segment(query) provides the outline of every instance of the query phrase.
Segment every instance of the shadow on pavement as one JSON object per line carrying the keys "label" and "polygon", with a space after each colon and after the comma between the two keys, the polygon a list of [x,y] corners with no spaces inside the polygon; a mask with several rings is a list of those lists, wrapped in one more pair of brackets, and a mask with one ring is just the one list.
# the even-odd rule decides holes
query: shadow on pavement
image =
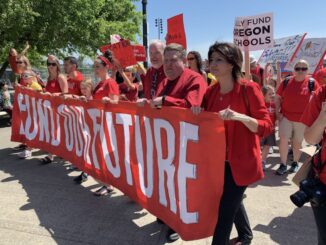
{"label": "shadow on pavement", "polygon": [[[294,212],[287,217],[275,217],[268,225],[264,225],[260,224],[254,227],[253,230],[262,232],[268,234],[273,241],[277,244],[287,245],[291,245],[295,244],[298,245],[317,244],[317,229],[314,225],[309,227],[305,224],[314,224],[313,215],[312,211],[310,206],[303,206],[305,207],[295,209]],[[310,239],[313,238],[313,240]]]}
{"label": "shadow on pavement", "polygon": [[40,223],[36,230],[40,230],[39,227],[44,227],[53,238],[57,244],[108,244],[112,245],[117,244],[121,245],[128,244],[163,244],[161,237],[165,235],[161,226],[154,222],[140,227],[139,222],[136,220],[148,214],[139,205],[133,202],[126,196],[95,197],[90,190],[98,185],[92,185],[88,188],[81,185],[77,185],[73,182],[73,178],[67,175],[71,172],[66,171],[64,166],[58,162],[43,166],[37,159],[21,160],[13,153],[12,149],[7,148],[0,150],[0,170],[12,176],[2,180],[3,184],[13,181],[19,181],[28,198],[28,203],[19,208],[21,211],[34,210],[38,218]]}

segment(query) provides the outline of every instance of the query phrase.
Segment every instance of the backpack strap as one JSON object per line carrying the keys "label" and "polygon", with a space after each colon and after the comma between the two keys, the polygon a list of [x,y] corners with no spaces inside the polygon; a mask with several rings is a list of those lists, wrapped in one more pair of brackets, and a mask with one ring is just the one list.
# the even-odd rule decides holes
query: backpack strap
{"label": "backpack strap", "polygon": [[283,92],[287,86],[289,81],[290,81],[290,77],[286,77],[283,82]]}

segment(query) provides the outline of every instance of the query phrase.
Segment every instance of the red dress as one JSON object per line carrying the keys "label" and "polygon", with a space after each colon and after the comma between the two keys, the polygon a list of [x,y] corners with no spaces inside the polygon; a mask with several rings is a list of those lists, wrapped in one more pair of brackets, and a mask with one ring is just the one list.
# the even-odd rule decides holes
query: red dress
{"label": "red dress", "polygon": [[218,83],[208,88],[204,98],[203,105],[206,111],[218,112],[227,108],[227,107],[239,113],[247,115],[254,118],[258,121],[258,131],[256,134],[251,132],[242,122],[236,121],[224,121],[226,130],[227,158],[230,163],[232,174],[235,181],[238,186],[247,186],[255,182],[264,177],[264,175],[261,163],[260,144],[260,137],[267,137],[272,131],[272,123],[265,105],[263,96],[256,83],[242,79],[240,83],[236,82],[234,84],[233,90],[226,94],[220,94],[220,84]]}

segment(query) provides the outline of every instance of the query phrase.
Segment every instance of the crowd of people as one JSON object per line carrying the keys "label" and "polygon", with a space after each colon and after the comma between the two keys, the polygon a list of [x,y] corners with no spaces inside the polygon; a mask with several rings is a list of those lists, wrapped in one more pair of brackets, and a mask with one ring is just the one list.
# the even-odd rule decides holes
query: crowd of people
{"label": "crowd of people", "polygon": [[[326,189],[326,167],[323,166],[326,159],[326,152],[324,148],[326,141],[325,129],[326,125],[326,86],[326,68],[321,69],[313,78],[309,74],[309,64],[303,59],[294,65],[293,75],[285,77],[281,73],[280,64],[267,64],[263,69],[254,58],[250,58],[251,79],[244,79],[242,52],[232,43],[215,43],[210,46],[208,54],[208,67],[204,68],[202,59],[199,53],[195,51],[186,52],[180,44],[166,44],[156,39],[149,46],[150,69],[146,70],[142,65],[124,68],[109,50],[94,60],[94,74],[98,82],[85,78],[78,70],[78,63],[76,57],[65,57],[64,62],[64,74],[61,70],[59,59],[51,54],[47,57],[48,78],[46,84],[42,83],[37,75],[33,72],[25,50],[19,55],[15,49],[9,51],[9,61],[14,72],[19,75],[18,85],[55,96],[62,96],[67,99],[94,100],[115,104],[122,100],[133,102],[142,107],[147,103],[154,109],[163,106],[171,106],[191,109],[194,114],[199,115],[203,110],[217,113],[224,122],[226,134],[226,155],[223,193],[220,203],[216,228],[213,237],[212,244],[229,244],[231,231],[234,223],[239,236],[232,240],[232,244],[250,244],[253,238],[253,234],[243,202],[243,198],[247,187],[263,178],[268,164],[268,155],[277,143],[275,135],[278,128],[279,137],[280,163],[275,175],[283,175],[289,172],[293,173],[298,171],[302,145],[306,143],[321,145],[321,161],[314,161],[312,178],[318,181],[319,187]],[[325,196],[319,203],[311,202],[318,230],[319,245],[326,244],[326,191]],[[33,156],[31,150],[26,143],[16,146],[16,150],[22,150],[18,157],[25,158]],[[113,191],[113,187],[102,183],[102,187],[94,193],[99,196],[106,195]],[[7,111],[13,110],[8,100],[5,83],[1,88]],[[167,239],[172,242],[179,238],[178,233],[168,228]],[[88,180],[87,173],[82,173],[74,179],[78,184]],[[44,165],[54,161],[54,156],[50,153],[41,160]],[[289,151],[293,151],[293,160],[288,169],[287,164]],[[246,143],[239,146],[238,138],[243,139]]]}

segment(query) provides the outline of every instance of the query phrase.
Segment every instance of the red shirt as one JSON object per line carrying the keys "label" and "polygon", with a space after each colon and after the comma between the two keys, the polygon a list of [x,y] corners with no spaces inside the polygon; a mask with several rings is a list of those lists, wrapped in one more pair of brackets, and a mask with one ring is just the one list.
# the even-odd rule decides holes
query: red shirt
{"label": "red shirt", "polygon": [[84,79],[83,74],[78,71],[76,71],[76,76],[73,78],[68,76],[67,83],[68,81],[68,93],[70,94],[77,95],[81,95],[80,84]]}
{"label": "red shirt", "polygon": [[[303,123],[308,127],[312,126],[312,125],[319,115],[322,107],[322,103],[326,100],[326,87],[325,85],[321,87],[315,92],[314,91],[312,98],[306,108],[302,116],[301,121]],[[326,148],[325,150],[326,144],[326,127],[323,134],[322,143],[322,150],[321,157],[323,162],[326,161]],[[320,174],[320,179],[325,185],[326,183],[326,169],[325,165]]]}
{"label": "red shirt", "polygon": [[45,90],[46,92],[55,93],[60,93],[62,92],[61,89],[58,79],[57,78],[55,79],[49,80],[46,84]]}
{"label": "red shirt", "polygon": [[127,97],[128,101],[132,101],[133,102],[137,101],[138,97],[138,89],[139,85],[138,83],[134,83],[132,84],[136,87],[135,88],[134,90],[129,88],[125,83],[121,83],[120,82],[119,87],[120,94],[123,94]]}
{"label": "red shirt", "polygon": [[182,74],[175,80],[171,81],[166,78],[160,83],[157,92],[157,96],[161,96],[166,95],[165,100],[163,106],[175,106],[180,107],[189,108],[193,106],[201,106],[202,100],[207,88],[207,84],[203,77],[198,73],[187,68],[185,68]]}
{"label": "red shirt", "polygon": [[271,121],[273,125],[273,128],[275,128],[276,116],[275,103],[273,102],[265,102],[267,110],[269,114]]}
{"label": "red shirt", "polygon": [[[146,75],[141,75],[141,78],[143,86],[143,90],[144,98],[148,99],[152,99],[151,93],[152,85],[156,73],[156,89],[155,89],[157,92],[157,89],[161,83],[166,77],[163,69],[163,65],[158,69],[153,68],[155,67],[150,67],[147,71]],[[155,96],[156,98],[156,93]]]}
{"label": "red shirt", "polygon": [[111,78],[107,79],[98,83],[93,92],[93,99],[96,100],[102,99],[104,97],[108,97],[111,95],[119,95],[119,87],[115,80]]}
{"label": "red shirt", "polygon": [[314,76],[315,79],[319,84],[320,85],[326,84],[326,68],[323,68],[321,69],[317,72],[316,73]]}
{"label": "red shirt", "polygon": [[220,94],[220,84],[218,83],[208,88],[204,98],[203,105],[205,110],[213,112],[218,112],[225,109],[229,106],[233,110],[239,113],[248,115],[254,118],[258,121],[258,131],[256,134],[251,132],[244,124],[238,121],[224,121],[226,132],[227,154],[227,159],[229,160],[233,177],[237,185],[242,186],[246,186],[255,182],[264,177],[261,163],[260,144],[260,137],[265,137],[271,134],[272,130],[272,124],[267,110],[265,104],[263,96],[256,83],[242,79],[240,83],[236,82],[234,84],[233,90],[227,94]]}
{"label": "red shirt", "polygon": [[[305,109],[305,108],[309,101],[311,95],[308,87],[309,77],[307,76],[305,80],[301,82],[295,81],[294,77],[289,80],[284,90],[284,80],[280,85],[276,93],[282,98],[281,107],[281,112],[288,120],[296,122],[300,122],[301,116]],[[319,88],[318,82],[314,82],[314,91]]]}

